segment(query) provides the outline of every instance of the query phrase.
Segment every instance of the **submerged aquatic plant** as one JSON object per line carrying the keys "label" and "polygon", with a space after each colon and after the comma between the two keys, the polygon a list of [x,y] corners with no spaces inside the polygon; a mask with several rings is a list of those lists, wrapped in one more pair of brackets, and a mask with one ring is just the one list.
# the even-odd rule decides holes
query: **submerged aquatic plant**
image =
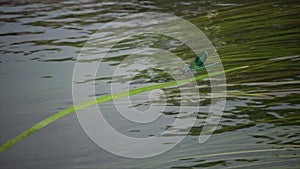
{"label": "submerged aquatic plant", "polygon": [[10,140],[4,144],[0,147],[0,152],[2,152],[13,145],[20,141],[26,137],[42,128],[59,119],[69,114],[81,109],[88,107],[92,105],[98,104],[112,100],[113,100],[133,95],[144,92],[167,87],[179,85],[187,83],[196,80],[200,80],[205,78],[219,75],[225,73],[227,73],[243,69],[249,67],[247,66],[240,66],[242,67],[237,67],[218,72],[216,72],[209,74],[199,75],[199,76],[176,81],[167,82],[149,86],[139,88],[115,94],[112,94],[100,97],[90,101],[77,105],[73,106],[58,112],[43,120],[23,132]]}

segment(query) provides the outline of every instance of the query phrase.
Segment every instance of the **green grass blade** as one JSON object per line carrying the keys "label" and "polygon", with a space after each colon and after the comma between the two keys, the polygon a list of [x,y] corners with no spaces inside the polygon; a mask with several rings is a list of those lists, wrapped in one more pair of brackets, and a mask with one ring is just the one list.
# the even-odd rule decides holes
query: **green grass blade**
{"label": "green grass blade", "polygon": [[0,152],[2,152],[13,145],[20,141],[26,137],[42,128],[59,119],[71,113],[75,112],[75,110],[79,110],[87,107],[93,105],[98,104],[112,100],[113,100],[136,94],[161,88],[174,86],[190,82],[196,80],[198,80],[226,73],[235,71],[249,67],[247,66],[241,66],[243,67],[238,67],[219,72],[215,72],[210,74],[211,75],[206,74],[191,78],[181,80],[177,81],[168,82],[154,85],[140,88],[131,90],[129,91],[109,95],[100,97],[90,101],[77,105],[68,108],[58,112],[41,121],[23,132],[15,137],[11,139],[0,147]]}

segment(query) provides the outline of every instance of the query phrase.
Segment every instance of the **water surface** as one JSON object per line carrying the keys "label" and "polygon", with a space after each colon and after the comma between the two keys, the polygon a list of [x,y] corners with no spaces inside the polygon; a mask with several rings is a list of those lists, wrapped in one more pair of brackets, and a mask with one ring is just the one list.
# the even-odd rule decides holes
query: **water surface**
{"label": "water surface", "polygon": [[[81,48],[91,35],[106,23],[123,16],[141,12],[168,12],[188,20],[204,31],[216,47],[225,69],[246,65],[250,65],[247,70],[226,74],[228,94],[225,111],[219,127],[211,138],[204,144],[198,144],[198,137],[207,113],[205,109],[198,112],[198,120],[185,139],[173,149],[159,156],[145,159],[131,159],[118,157],[99,148],[86,136],[74,114],[69,115],[38,131],[0,154],[0,163],[3,168],[170,168],[280,168],[296,168],[299,163],[299,117],[300,72],[299,63],[300,57],[299,2],[295,1],[252,2],[246,3],[242,1],[191,1],[187,2],[173,1],[89,1],[1,1],[0,32],[0,75],[1,136],[0,141],[1,145],[39,121],[57,112],[72,105],[72,75],[75,62]],[[179,91],[175,88],[165,91],[168,102],[168,108],[154,125],[148,124],[137,126],[122,119],[115,110],[111,101],[100,106],[108,120],[117,130],[130,136],[143,137],[154,135],[167,129],[178,113],[180,102]],[[171,39],[148,35],[144,37],[136,37],[115,47],[116,53],[102,63],[109,69],[117,66],[127,55],[128,49],[138,46],[153,47],[170,50],[189,62],[195,57],[185,46]],[[132,83],[132,87],[140,87],[173,80],[172,78],[156,69],[149,69],[139,73]],[[204,108],[209,106],[211,98],[208,79],[198,83],[201,95],[200,104]],[[109,94],[103,86],[111,83],[110,73],[105,77],[96,78],[96,88],[97,96]],[[150,102],[138,102],[144,95],[133,97],[136,109],[145,110]],[[88,80],[79,83],[92,83]],[[204,74],[205,70],[197,73]]]}

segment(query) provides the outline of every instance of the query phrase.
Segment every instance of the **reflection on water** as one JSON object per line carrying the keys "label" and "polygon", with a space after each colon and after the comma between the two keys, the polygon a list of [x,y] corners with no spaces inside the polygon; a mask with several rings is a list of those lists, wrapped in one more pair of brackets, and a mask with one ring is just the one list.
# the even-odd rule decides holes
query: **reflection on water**
{"label": "reflection on water", "polygon": [[[72,105],[71,92],[73,66],[81,48],[91,35],[106,23],[129,14],[150,11],[173,13],[189,20],[206,33],[217,49],[225,69],[249,64],[248,70],[226,74],[228,94],[226,106],[220,126],[212,137],[205,144],[198,144],[198,137],[204,123],[211,98],[219,96],[210,94],[209,79],[197,83],[201,98],[191,92],[185,101],[192,105],[201,102],[196,123],[182,143],[168,152],[159,156],[147,159],[132,160],[114,156],[95,146],[86,136],[80,127],[74,115],[68,116],[33,134],[1,154],[1,165],[5,168],[35,168],[39,167],[54,168],[125,168],[214,168],[269,167],[294,168],[299,162],[299,111],[300,77],[299,60],[300,56],[299,3],[295,1],[256,2],[246,3],[242,1],[192,1],[188,2],[172,1],[105,1],[99,2],[89,0],[85,1],[1,1],[0,32],[0,62],[1,86],[0,100],[1,112],[1,145],[40,120],[62,109]],[[96,78],[96,85],[92,83],[91,75],[86,74],[86,80],[74,83],[79,84],[90,83],[96,86],[96,96],[108,95],[106,87],[112,83],[126,81],[126,74],[112,79],[109,68],[117,66],[132,51],[132,47],[149,47],[167,49],[184,59],[188,64],[195,56],[185,45],[175,40],[149,35],[141,35],[118,44],[109,58],[104,59],[103,63],[108,69],[105,75]],[[167,108],[163,113],[163,117],[154,124],[137,125],[118,121],[119,116],[113,107],[113,102],[106,102],[100,106],[109,122],[119,131],[129,136],[138,137],[153,136],[171,127],[178,114],[181,99],[179,90],[175,87],[163,90]],[[137,73],[130,86],[134,88],[173,80],[173,78],[157,69],[146,69]],[[157,98],[151,101],[147,100],[148,92],[132,98],[134,108],[145,111],[152,103],[159,107],[161,103]],[[114,33],[104,32],[101,40],[109,42]],[[98,62],[97,58],[87,58],[84,62]],[[119,99],[118,105],[128,107],[126,103]],[[145,62],[154,63],[148,60],[142,60]],[[200,70],[199,75],[206,72]]]}

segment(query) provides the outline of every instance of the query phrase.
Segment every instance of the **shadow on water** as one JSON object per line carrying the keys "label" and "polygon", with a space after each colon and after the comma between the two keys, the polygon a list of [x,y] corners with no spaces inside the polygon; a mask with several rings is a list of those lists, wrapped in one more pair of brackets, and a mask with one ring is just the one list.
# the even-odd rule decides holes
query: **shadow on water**
{"label": "shadow on water", "polygon": [[[271,168],[275,167],[286,168],[296,168],[299,163],[299,157],[300,87],[300,45],[300,5],[298,1],[284,1],[278,0],[270,2],[261,1],[245,3],[241,1],[231,2],[220,1],[216,3],[203,1],[199,2],[175,2],[170,4],[166,1],[152,2],[148,1],[134,2],[101,2],[97,3],[93,1],[77,2],[73,1],[32,3],[7,1],[1,3],[1,39],[0,48],[1,52],[0,65],[7,63],[12,64],[22,61],[28,63],[38,62],[42,64],[51,65],[46,69],[52,69],[52,65],[74,63],[81,48],[88,39],[90,35],[105,23],[128,14],[149,11],[160,11],[172,12],[187,19],[205,32],[216,48],[221,58],[224,69],[228,69],[238,66],[249,65],[248,69],[226,74],[228,95],[225,110],[220,124],[214,135],[205,144],[198,144],[198,138],[207,114],[206,110],[211,98],[208,79],[197,83],[201,94],[200,105],[205,108],[198,113],[198,120],[185,139],[175,148],[164,154],[148,159],[133,160],[116,157],[98,151],[98,147],[83,147],[76,155],[67,158],[74,158],[74,163],[70,164],[63,160],[51,157],[67,168],[76,166],[89,167],[103,166],[105,168],[168,168],[218,168],[222,167],[231,168],[254,167]],[[141,137],[152,136],[169,128],[178,114],[177,108],[180,104],[180,92],[176,87],[165,91],[165,95],[168,99],[167,105],[170,109],[162,113],[167,123],[159,122],[157,126],[146,125],[138,128],[130,123],[125,127],[113,121],[115,117],[112,102],[104,103],[101,108],[107,111],[105,115],[121,132],[130,136]],[[103,60],[107,67],[115,67],[128,55],[124,55],[124,51],[133,47],[141,46],[167,49],[175,53],[189,62],[196,56],[185,46],[171,39],[149,35],[144,37],[138,36],[127,41],[123,41],[115,47],[117,52],[114,56]],[[163,82],[172,81],[171,77],[157,69],[148,69],[140,72],[132,81],[132,85],[136,87]],[[97,96],[107,95],[107,91],[101,90],[101,86],[113,83],[112,78],[108,75],[96,79]],[[60,72],[55,72],[51,74],[44,72],[36,76],[43,80],[52,80],[58,77]],[[8,167],[12,166],[21,167],[11,161],[12,156],[6,158],[4,151],[1,162]],[[133,107],[139,109],[144,109],[152,103],[146,102],[138,102],[140,98],[136,98]],[[28,163],[28,166],[40,166],[49,165],[49,161],[41,164]],[[88,79],[77,84],[92,83],[94,79],[89,79],[90,75],[86,75]],[[127,80],[125,76],[117,79]],[[48,95],[53,94],[49,88]],[[81,156],[89,156],[88,160]],[[0,68],[2,74],[6,71]],[[31,151],[37,151],[33,146]],[[64,101],[69,105],[71,101]],[[85,61],[92,62],[98,59]],[[5,135],[6,141],[10,138]],[[55,100],[54,93],[51,98]],[[50,106],[55,107],[56,102]],[[191,92],[190,97],[195,97]],[[43,157],[46,162],[48,157]],[[56,111],[57,107],[51,111]]]}

